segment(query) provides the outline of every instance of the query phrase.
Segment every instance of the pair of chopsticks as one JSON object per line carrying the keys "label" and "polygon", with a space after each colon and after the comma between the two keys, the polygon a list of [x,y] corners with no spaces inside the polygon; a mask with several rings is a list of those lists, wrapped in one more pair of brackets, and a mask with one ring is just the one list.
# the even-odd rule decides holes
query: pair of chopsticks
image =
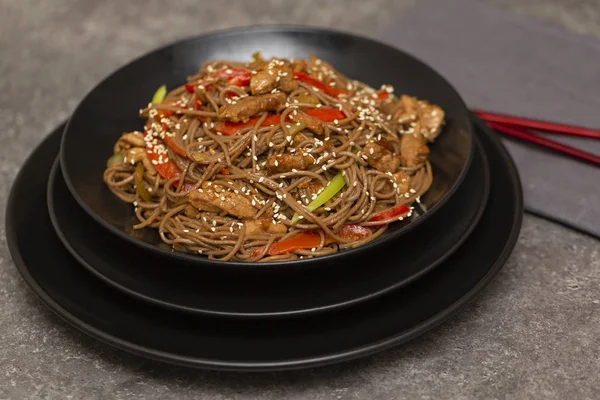
{"label": "pair of chopsticks", "polygon": [[550,133],[559,135],[572,136],[600,140],[600,130],[591,129],[587,128],[560,124],[499,114],[478,110],[471,110],[491,128],[499,132],[555,151],[585,162],[600,166],[600,155],[596,155],[546,138],[530,131],[537,131]]}

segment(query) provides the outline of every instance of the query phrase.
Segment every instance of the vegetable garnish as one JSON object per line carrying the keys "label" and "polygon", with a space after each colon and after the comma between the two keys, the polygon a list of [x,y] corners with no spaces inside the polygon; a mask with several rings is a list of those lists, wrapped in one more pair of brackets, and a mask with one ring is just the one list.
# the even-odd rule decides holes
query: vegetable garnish
{"label": "vegetable garnish", "polygon": [[[309,203],[307,207],[308,211],[312,212],[320,207],[336,195],[346,184],[345,175],[340,171],[327,185],[324,189],[313,201]],[[301,215],[296,213],[293,217],[291,223],[295,224],[301,219]]]}
{"label": "vegetable garnish", "polygon": [[151,201],[152,197],[149,191],[144,185],[144,176],[145,170],[143,164],[139,163],[136,167],[134,174],[134,181],[136,186],[136,190],[139,196],[146,202]]}
{"label": "vegetable garnish", "polygon": [[107,162],[107,167],[112,167],[116,165],[120,164],[124,162],[124,158],[123,154],[119,153],[114,153],[113,156],[110,157]]}
{"label": "vegetable garnish", "polygon": [[166,96],[167,92],[167,88],[166,85],[162,85],[157,89],[152,98],[152,104],[158,104],[162,102]]}

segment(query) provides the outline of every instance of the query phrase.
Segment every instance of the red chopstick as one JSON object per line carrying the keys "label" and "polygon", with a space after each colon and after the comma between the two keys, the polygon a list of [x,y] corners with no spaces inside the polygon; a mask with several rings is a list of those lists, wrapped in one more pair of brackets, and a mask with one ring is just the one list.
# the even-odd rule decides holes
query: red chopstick
{"label": "red chopstick", "polygon": [[572,136],[582,137],[596,139],[600,139],[600,130],[593,129],[582,127],[567,125],[530,119],[478,110],[471,110],[477,115],[486,122],[491,122],[506,125],[535,130]]}
{"label": "red chopstick", "polygon": [[589,163],[600,166],[600,156],[595,155],[578,149],[543,137],[516,127],[504,125],[496,122],[486,121],[488,126],[493,129],[508,135],[560,152]]}

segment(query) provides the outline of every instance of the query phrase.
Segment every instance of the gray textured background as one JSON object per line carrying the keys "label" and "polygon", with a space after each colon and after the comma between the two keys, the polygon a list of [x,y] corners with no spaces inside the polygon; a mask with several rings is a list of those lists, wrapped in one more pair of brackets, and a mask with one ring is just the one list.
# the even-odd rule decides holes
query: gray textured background
{"label": "gray textured background", "polygon": [[[3,211],[0,220],[0,399],[41,398],[281,399],[498,398],[600,398],[600,337],[600,247],[597,241],[548,222],[527,216],[518,245],[506,268],[484,294],[452,321],[408,345],[361,361],[322,369],[280,374],[243,375],[189,370],[148,361],[109,348],[75,332],[47,311],[28,289],[15,270],[5,245]],[[346,1],[172,1],[169,6],[162,0],[150,1],[0,0],[0,135],[3,140],[0,152],[0,202],[3,210],[9,187],[20,165],[39,140],[66,117],[80,99],[99,79],[134,57],[169,41],[212,29],[259,23],[310,23],[374,35],[380,27],[392,22],[393,14],[415,2],[410,0]],[[484,0],[488,3],[571,30],[600,38],[600,8],[596,0]]]}

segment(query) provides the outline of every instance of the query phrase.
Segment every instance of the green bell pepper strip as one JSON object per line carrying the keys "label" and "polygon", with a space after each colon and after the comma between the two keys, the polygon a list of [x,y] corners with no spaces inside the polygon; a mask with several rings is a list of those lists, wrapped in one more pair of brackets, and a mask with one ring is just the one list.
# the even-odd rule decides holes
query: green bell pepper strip
{"label": "green bell pepper strip", "polygon": [[167,88],[166,85],[162,85],[157,89],[152,98],[152,104],[158,104],[162,102],[166,96],[167,92]]}
{"label": "green bell pepper strip", "polygon": [[[340,171],[327,185],[323,191],[306,207],[311,212],[319,208],[320,207],[336,195],[346,184],[345,176]],[[300,215],[296,213],[293,217],[291,221],[292,225],[296,224],[300,219]]]}
{"label": "green bell pepper strip", "polygon": [[115,153],[110,157],[107,162],[107,167],[112,167],[116,165],[121,164],[124,162],[124,155],[121,153],[117,153],[119,152]]}
{"label": "green bell pepper strip", "polygon": [[144,173],[145,169],[142,163],[139,163],[136,168],[134,174],[134,181],[136,186],[136,190],[140,197],[146,202],[151,201],[152,197],[150,193],[144,185]]}

